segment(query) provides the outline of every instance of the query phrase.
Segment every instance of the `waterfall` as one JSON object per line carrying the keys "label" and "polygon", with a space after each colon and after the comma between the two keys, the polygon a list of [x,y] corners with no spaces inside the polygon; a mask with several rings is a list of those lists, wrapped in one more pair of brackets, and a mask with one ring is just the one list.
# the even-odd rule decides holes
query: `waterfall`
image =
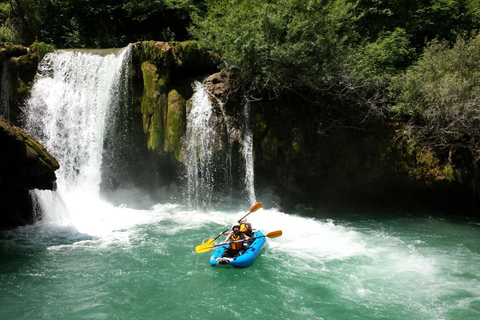
{"label": "waterfall", "polygon": [[209,94],[197,80],[194,84],[194,94],[192,98],[192,109],[189,114],[187,120],[187,126],[185,138],[186,146],[186,150],[185,161],[187,173],[187,196],[189,205],[194,206],[205,206],[209,205],[213,197],[214,182],[213,163],[214,141],[214,132],[210,124],[210,120],[213,113],[213,107],[209,99]]}
{"label": "waterfall", "polygon": [[1,75],[0,94],[0,116],[10,121],[9,94],[8,72],[8,59],[3,62]]}
{"label": "waterfall", "polygon": [[[187,184],[186,189],[186,195],[189,205],[195,207],[207,207],[214,202],[225,201],[229,202],[238,200],[243,201],[239,197],[231,198],[235,192],[234,188],[240,188],[239,194],[245,195],[249,203],[255,203],[253,156],[253,142],[250,124],[250,105],[248,101],[244,108],[244,127],[243,141],[238,141],[242,144],[243,162],[241,157],[235,164],[235,170],[232,169],[232,147],[230,141],[231,135],[236,133],[237,129],[231,127],[228,122],[226,111],[223,104],[218,100],[218,108],[212,104],[209,92],[197,81],[193,84],[194,93],[192,97],[192,109],[188,115],[185,139],[185,159]],[[244,177],[237,175],[243,172],[243,163],[245,168]],[[232,171],[238,172],[233,180]]]}
{"label": "waterfall", "polygon": [[123,93],[126,66],[131,60],[131,45],[113,54],[102,55],[85,52],[63,51],[47,54],[39,65],[37,77],[32,89],[31,94],[24,107],[24,115],[25,129],[51,152],[60,163],[60,169],[56,171],[58,192],[64,198],[58,199],[49,192],[37,191],[37,201],[41,207],[51,207],[42,209],[46,212],[60,211],[59,215],[65,214],[73,206],[78,206],[82,200],[78,200],[74,205],[65,198],[75,193],[81,199],[98,199],[100,189],[102,157],[105,137],[111,126],[115,125],[115,120]]}
{"label": "waterfall", "polygon": [[228,196],[231,196],[232,192],[232,180],[233,182],[232,174],[232,150],[230,138],[231,129],[228,121],[226,120],[227,116],[225,108],[224,103],[217,98],[216,99],[222,113],[223,119],[225,119],[225,130],[227,149],[226,157],[225,162],[225,184]]}
{"label": "waterfall", "polygon": [[250,203],[255,203],[256,201],[254,183],[254,177],[253,154],[253,140],[251,128],[250,123],[250,101],[245,102],[244,111],[245,127],[244,132],[244,147],[245,169],[245,185],[246,191],[248,195],[248,199]]}

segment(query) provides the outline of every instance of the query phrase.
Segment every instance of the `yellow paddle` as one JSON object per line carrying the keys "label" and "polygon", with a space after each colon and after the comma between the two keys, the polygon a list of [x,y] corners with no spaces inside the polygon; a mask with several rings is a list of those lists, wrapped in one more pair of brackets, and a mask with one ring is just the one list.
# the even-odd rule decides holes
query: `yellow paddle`
{"label": "yellow paddle", "polygon": [[[210,248],[205,251],[201,251],[204,252],[209,251],[212,247],[215,240],[229,230],[230,229],[227,229],[222,232],[216,237],[215,238],[211,238],[202,244],[195,247],[195,249],[197,252],[203,250],[203,248]],[[251,207],[250,210],[245,216],[240,219],[239,220],[239,221],[244,219],[246,217],[251,213],[256,211],[262,207],[264,205],[260,202],[258,202]]]}
{"label": "yellow paddle", "polygon": [[[206,246],[207,243],[204,244],[195,248],[196,253],[203,253],[209,251],[214,247],[216,247],[224,245],[225,243],[218,244],[214,245],[213,242],[208,246]],[[282,235],[282,231],[280,230],[276,230],[278,231],[274,231],[270,232],[263,236],[251,238],[252,239],[256,239],[265,237],[272,238],[280,237]],[[238,241],[234,241],[234,243],[238,242],[251,241],[249,240],[236,240]]]}

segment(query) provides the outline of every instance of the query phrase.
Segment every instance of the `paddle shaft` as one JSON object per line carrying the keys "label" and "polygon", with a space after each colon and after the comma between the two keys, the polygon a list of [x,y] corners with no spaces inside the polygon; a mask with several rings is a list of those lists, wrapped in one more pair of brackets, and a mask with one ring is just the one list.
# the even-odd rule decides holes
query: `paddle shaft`
{"label": "paddle shaft", "polygon": [[225,232],[226,232],[230,229],[228,228],[226,229],[222,232],[216,237],[215,236],[214,241],[220,237],[220,236],[225,234]]}
{"label": "paddle shaft", "polygon": [[[260,202],[258,202],[252,206],[250,210],[246,215],[239,219],[239,221],[240,221],[247,217],[251,213],[256,211],[264,205]],[[215,240],[219,238],[222,235],[230,229],[228,228],[222,232],[216,237],[213,239]]]}
{"label": "paddle shaft", "polygon": [[257,239],[266,237],[273,238],[281,236],[281,232],[273,232],[275,233],[274,235],[270,235],[268,234],[263,236],[255,237],[251,238],[247,240],[246,239],[233,241],[231,242],[226,242],[221,244],[213,245],[212,244],[212,248],[224,245],[229,245],[227,244],[233,243],[244,242]]}

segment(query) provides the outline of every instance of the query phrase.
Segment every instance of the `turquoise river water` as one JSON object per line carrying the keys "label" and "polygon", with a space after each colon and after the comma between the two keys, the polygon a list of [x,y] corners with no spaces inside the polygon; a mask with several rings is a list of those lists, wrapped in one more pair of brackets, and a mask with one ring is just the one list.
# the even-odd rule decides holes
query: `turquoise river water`
{"label": "turquoise river water", "polygon": [[124,205],[116,206],[94,199],[83,212],[61,217],[48,217],[34,225],[0,232],[0,319],[241,319],[247,317],[264,319],[480,319],[480,225],[466,221],[454,222],[440,218],[394,217],[374,218],[363,214],[337,215],[326,212],[286,213],[271,209],[261,209],[249,215],[249,220],[253,226],[266,232],[283,230],[283,237],[269,239],[263,253],[251,267],[244,269],[222,269],[209,267],[209,253],[196,254],[193,248],[205,238],[213,237],[249,210],[232,209],[217,211],[188,210],[179,204],[158,204],[146,209],[133,209]]}

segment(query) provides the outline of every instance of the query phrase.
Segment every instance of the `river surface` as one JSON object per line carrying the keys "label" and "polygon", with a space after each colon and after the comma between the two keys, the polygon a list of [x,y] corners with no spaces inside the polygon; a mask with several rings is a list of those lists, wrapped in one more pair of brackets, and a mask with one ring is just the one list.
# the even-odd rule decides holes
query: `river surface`
{"label": "river surface", "polygon": [[282,230],[284,236],[268,240],[263,253],[251,267],[244,269],[210,268],[208,261],[210,253],[196,254],[193,248],[205,239],[216,235],[248,212],[248,208],[229,208],[216,211],[190,210],[179,204],[157,204],[145,209],[134,209],[124,205],[114,206],[101,200],[78,197],[84,209],[63,217],[46,215],[44,220],[34,225],[0,232],[0,319],[241,319],[248,317],[261,319],[480,319],[480,225],[466,221],[450,221],[446,219],[400,215],[380,218],[353,212],[341,215],[327,212],[283,212],[273,209],[260,209],[247,217],[254,227],[266,232]]}

